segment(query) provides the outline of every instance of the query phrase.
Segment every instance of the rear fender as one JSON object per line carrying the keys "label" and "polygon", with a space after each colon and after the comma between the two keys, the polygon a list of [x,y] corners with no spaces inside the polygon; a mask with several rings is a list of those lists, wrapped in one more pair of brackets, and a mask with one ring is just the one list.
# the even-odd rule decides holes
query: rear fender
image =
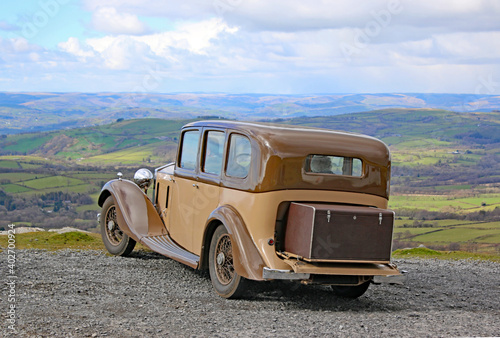
{"label": "rear fender", "polygon": [[146,236],[151,235],[163,235],[167,233],[162,221],[152,203],[140,188],[134,183],[129,180],[116,180],[108,181],[102,189],[98,202],[101,207],[108,196],[112,195],[115,201],[117,216],[117,220],[121,230],[130,237],[137,241]]}
{"label": "rear fender", "polygon": [[[243,277],[254,280],[263,280],[262,272],[264,267],[266,266],[261,256],[248,231],[244,222],[238,212],[232,207],[228,205],[223,205],[214,210],[210,215],[207,225],[217,221],[221,222],[226,228],[231,238],[233,245],[233,262],[236,272]],[[202,250],[204,255],[208,255],[208,249],[212,233],[209,229],[212,227],[206,227],[204,238],[206,250]]]}

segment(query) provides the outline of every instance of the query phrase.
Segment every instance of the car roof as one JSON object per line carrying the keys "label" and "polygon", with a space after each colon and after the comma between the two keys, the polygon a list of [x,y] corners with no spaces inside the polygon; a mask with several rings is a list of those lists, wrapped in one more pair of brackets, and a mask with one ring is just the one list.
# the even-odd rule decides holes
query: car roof
{"label": "car roof", "polygon": [[204,121],[199,121],[187,124],[184,128],[202,127],[228,129],[246,134],[251,136],[255,139],[264,147],[283,158],[288,157],[303,156],[309,154],[317,154],[347,156],[359,157],[383,166],[389,165],[390,161],[390,153],[388,147],[381,141],[373,137],[362,134],[318,128],[280,124],[256,122],[245,122],[226,120],[208,120]]}

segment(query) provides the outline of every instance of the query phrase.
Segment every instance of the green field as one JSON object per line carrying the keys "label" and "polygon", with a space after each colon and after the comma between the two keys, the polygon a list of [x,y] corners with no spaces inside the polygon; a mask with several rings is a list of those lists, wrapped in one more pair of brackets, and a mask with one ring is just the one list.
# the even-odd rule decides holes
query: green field
{"label": "green field", "polygon": [[452,195],[426,195],[422,196],[408,195],[391,195],[389,202],[389,207],[392,209],[400,209],[404,208],[409,209],[421,209],[429,211],[436,211],[447,212],[451,211],[456,212],[468,212],[484,210],[491,210],[500,207],[500,194],[496,193],[489,194],[478,194],[478,196],[468,197],[463,197]]}
{"label": "green field", "polygon": [[[467,228],[461,227],[459,228],[438,230],[438,231],[432,233],[419,235],[413,238],[413,241],[422,242],[439,242],[446,243],[476,241],[483,239],[488,236],[489,237],[493,235],[500,235],[500,229],[487,229]],[[487,241],[484,243],[495,244],[495,242],[489,242]]]}
{"label": "green field", "polygon": [[[396,216],[422,213],[423,219],[404,217],[395,221],[394,239],[404,246],[414,247],[420,244],[445,248],[458,245],[468,250],[495,252],[500,244],[500,222],[483,222],[466,219],[470,214],[491,212],[500,207],[500,142],[497,133],[500,123],[500,113],[458,113],[440,110],[408,109],[388,109],[383,111],[308,118],[296,118],[279,122],[354,132],[359,132],[379,138],[389,146],[392,156],[392,171],[390,208],[396,211]],[[141,167],[154,168],[173,160],[180,127],[191,120],[172,121],[156,119],[126,120],[105,125],[36,134],[9,135],[0,140],[4,155],[10,151],[15,155],[0,156],[0,190],[17,198],[36,196],[59,191],[76,194],[88,194],[95,203],[71,206],[78,212],[98,211],[96,202],[100,189],[105,182],[116,177],[116,171],[128,171],[124,176],[130,178],[135,170]],[[460,219],[425,219],[425,212],[445,213],[458,215]]]}
{"label": "green field", "polygon": [[65,176],[61,176],[52,176],[43,178],[24,181],[23,184],[27,187],[36,190],[40,190],[44,189],[48,187],[54,188],[67,187],[81,185],[84,183],[82,180],[69,177]]}
{"label": "green field", "polygon": [[[44,159],[36,158],[29,156],[16,156],[15,158],[7,156],[1,156],[0,162],[15,164],[19,171],[13,172],[0,172],[0,189],[6,193],[22,196],[37,194],[38,195],[59,191],[75,193],[93,193],[101,188],[102,184],[107,181],[116,177],[116,170],[113,168],[105,169],[104,172],[88,171],[75,171],[70,168],[57,171],[51,175],[42,167],[48,164]],[[20,169],[20,166],[24,168],[26,165],[32,166],[30,169]]]}
{"label": "green field", "polygon": [[148,158],[154,162],[159,163],[160,159],[151,155],[154,148],[154,144],[139,147],[135,147],[117,151],[112,153],[94,156],[86,159],[81,162],[86,164],[97,164],[108,165],[112,163],[123,165],[137,165],[141,163],[146,163]]}

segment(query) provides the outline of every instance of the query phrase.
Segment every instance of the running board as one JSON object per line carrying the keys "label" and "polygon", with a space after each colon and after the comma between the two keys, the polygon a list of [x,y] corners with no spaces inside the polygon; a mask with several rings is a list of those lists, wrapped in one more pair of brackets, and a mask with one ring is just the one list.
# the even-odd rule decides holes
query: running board
{"label": "running board", "polygon": [[150,248],[154,251],[159,253],[193,268],[197,268],[199,261],[199,256],[191,253],[178,246],[167,234],[162,236],[158,236],[144,237],[141,240],[142,243]]}

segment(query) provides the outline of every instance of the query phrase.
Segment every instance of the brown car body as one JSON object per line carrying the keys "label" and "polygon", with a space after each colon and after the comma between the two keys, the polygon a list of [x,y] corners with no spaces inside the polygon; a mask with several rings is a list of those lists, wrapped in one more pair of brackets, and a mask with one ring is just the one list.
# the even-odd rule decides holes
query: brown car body
{"label": "brown car body", "polygon": [[[103,238],[107,239],[117,229],[122,232],[111,245],[120,244],[121,238],[129,237],[164,255],[197,269],[211,268],[211,278],[217,293],[228,298],[240,295],[242,287],[235,286],[229,291],[219,290],[217,283],[227,287],[244,279],[259,280],[287,279],[310,283],[330,284],[341,296],[358,297],[371,281],[395,281],[400,272],[390,261],[394,213],[386,208],[388,204],[391,162],[389,148],[382,142],[369,136],[321,129],[279,125],[211,120],[191,123],[182,128],[176,162],[168,164],[155,170],[152,201],[135,182],[119,179],[110,181],[103,188],[98,202],[102,207],[110,195],[114,201],[113,222],[102,216]],[[230,241],[230,252],[217,251],[218,239],[213,240],[215,234]],[[327,160],[328,172],[317,171],[319,161]],[[218,278],[217,271],[224,268],[229,277]],[[340,163],[333,172],[336,161]],[[103,215],[109,214],[103,207]]]}

